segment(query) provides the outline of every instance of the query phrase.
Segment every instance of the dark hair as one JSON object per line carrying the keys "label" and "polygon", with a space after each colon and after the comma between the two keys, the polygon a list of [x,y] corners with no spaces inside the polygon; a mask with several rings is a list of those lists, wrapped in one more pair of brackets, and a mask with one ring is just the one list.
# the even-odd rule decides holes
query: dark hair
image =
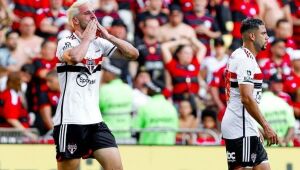
{"label": "dark hair", "polygon": [[271,42],[271,46],[277,45],[276,44],[281,42],[285,42],[285,40],[280,38],[276,38]]}
{"label": "dark hair", "polygon": [[178,53],[185,47],[187,46],[185,45],[179,45],[174,52],[173,56],[174,54],[174,59],[178,60]]}
{"label": "dark hair", "polygon": [[125,28],[127,32],[127,27],[125,23],[124,24],[123,20],[119,19],[114,19],[111,24],[111,27],[116,26],[120,26]]}
{"label": "dark hair", "polygon": [[144,26],[146,26],[146,22],[149,20],[157,20],[159,22],[157,18],[158,17],[152,16],[149,16],[145,17],[145,19],[143,21]]}
{"label": "dark hair", "polygon": [[177,4],[170,4],[169,7],[170,14],[171,14],[175,11],[177,11],[181,13],[182,13],[182,11],[181,7]]}
{"label": "dark hair", "polygon": [[8,39],[8,38],[11,34],[15,33],[19,35],[19,33],[15,31],[11,30],[7,32],[6,31],[5,38]]}
{"label": "dark hair", "polygon": [[240,30],[241,35],[242,34],[250,30],[257,29],[258,29],[260,25],[264,25],[264,22],[262,20],[254,18],[247,18],[243,20],[242,23]]}
{"label": "dark hair", "polygon": [[217,114],[215,110],[214,112],[214,110],[210,108],[207,108],[203,110],[201,116],[201,120],[203,121],[205,117],[212,117],[214,121],[217,121]]}
{"label": "dark hair", "polygon": [[286,19],[282,18],[283,19],[280,19],[277,21],[275,26],[276,26],[277,29],[281,23],[286,23],[284,22],[288,23],[290,22]]}
{"label": "dark hair", "polygon": [[220,46],[224,46],[225,43],[224,42],[222,38],[220,37],[215,39],[214,40],[214,47]]}

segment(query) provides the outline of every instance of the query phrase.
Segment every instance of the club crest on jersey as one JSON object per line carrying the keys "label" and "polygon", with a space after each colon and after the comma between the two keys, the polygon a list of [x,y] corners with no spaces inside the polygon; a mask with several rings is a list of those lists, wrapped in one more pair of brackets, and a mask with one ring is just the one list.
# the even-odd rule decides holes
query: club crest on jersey
{"label": "club crest on jersey", "polygon": [[88,58],[86,61],[86,67],[90,70],[88,71],[93,72],[94,68],[96,67],[96,63],[94,59],[92,59]]}
{"label": "club crest on jersey", "polygon": [[97,81],[94,79],[95,80],[90,80],[87,74],[83,72],[82,72],[78,74],[76,78],[76,82],[80,87],[84,87],[88,84],[93,84]]}
{"label": "club crest on jersey", "polygon": [[70,153],[73,154],[74,154],[74,153],[77,149],[77,145],[75,144],[68,144],[67,148]]}

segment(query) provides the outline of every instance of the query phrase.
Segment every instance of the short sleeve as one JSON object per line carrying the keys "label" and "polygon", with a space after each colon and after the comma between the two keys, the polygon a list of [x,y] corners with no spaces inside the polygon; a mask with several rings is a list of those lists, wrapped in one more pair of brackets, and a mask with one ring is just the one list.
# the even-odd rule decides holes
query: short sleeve
{"label": "short sleeve", "polygon": [[250,59],[246,57],[241,57],[237,64],[237,67],[236,72],[237,76],[238,84],[253,84],[253,80],[255,71],[255,67],[254,67],[252,59]]}
{"label": "short sleeve", "polygon": [[102,48],[104,56],[109,57],[112,55],[117,48],[116,46],[109,41],[105,39],[102,39],[102,38],[97,42],[101,44],[98,45]]}
{"label": "short sleeve", "polygon": [[71,48],[73,48],[72,44],[70,39],[64,38],[62,39],[58,42],[58,44],[56,54],[56,55],[59,60],[59,61],[63,62],[64,61],[63,59],[63,55],[65,51]]}
{"label": "short sleeve", "polygon": [[286,114],[288,114],[287,117],[287,121],[288,127],[294,127],[296,122],[294,121],[296,121],[295,118],[293,108],[291,107],[287,104],[286,105],[286,109],[288,113]]}

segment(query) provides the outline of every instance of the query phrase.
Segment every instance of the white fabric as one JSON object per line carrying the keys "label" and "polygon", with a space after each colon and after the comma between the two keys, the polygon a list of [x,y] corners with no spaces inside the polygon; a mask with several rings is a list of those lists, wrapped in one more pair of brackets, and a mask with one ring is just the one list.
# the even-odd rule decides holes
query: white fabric
{"label": "white fabric", "polygon": [[218,70],[222,67],[225,66],[228,60],[228,56],[226,55],[220,60],[219,60],[215,57],[210,57],[204,58],[204,59],[201,65],[201,69],[206,69],[207,71],[206,82],[210,83],[212,81],[213,77],[213,72],[217,71]]}
{"label": "white fabric", "polygon": [[[80,66],[87,67],[90,74],[83,72],[66,72],[58,73],[59,82],[60,84],[61,94],[56,112],[56,113],[53,119],[54,125],[59,125],[60,123],[67,124],[92,124],[97,123],[102,121],[102,118],[98,104],[99,102],[99,93],[100,75],[100,71],[94,72],[93,71],[99,63],[95,63],[95,60],[105,56],[109,57],[113,53],[116,48],[113,44],[106,40],[101,38],[98,38],[90,43],[87,53],[84,58],[92,62],[88,65],[83,63],[78,63],[74,66]],[[63,55],[66,50],[74,47],[79,46],[80,40],[74,33],[70,36],[62,39],[58,42],[57,52],[56,55],[61,62],[57,64],[57,67],[66,65],[63,61]],[[62,123],[61,120],[61,113],[63,114],[62,117]]]}
{"label": "white fabric", "polygon": [[[241,102],[240,93],[239,88],[234,88],[230,87],[230,95],[225,114],[222,120],[221,128],[223,137],[227,139],[235,139],[243,136],[243,111],[245,116],[245,136],[259,136],[257,125],[254,119],[247,111],[243,106]],[[228,61],[227,67],[227,71],[232,72],[237,74],[237,79],[230,79],[231,82],[238,82],[238,84],[247,84],[254,85],[254,83],[262,83],[262,80],[254,80],[254,74],[258,74],[262,72],[261,71],[256,61],[254,56],[252,55],[250,51],[245,48],[241,47],[234,51]],[[259,103],[261,96],[262,89],[253,88],[253,98]],[[247,56],[246,51],[248,54]]]}

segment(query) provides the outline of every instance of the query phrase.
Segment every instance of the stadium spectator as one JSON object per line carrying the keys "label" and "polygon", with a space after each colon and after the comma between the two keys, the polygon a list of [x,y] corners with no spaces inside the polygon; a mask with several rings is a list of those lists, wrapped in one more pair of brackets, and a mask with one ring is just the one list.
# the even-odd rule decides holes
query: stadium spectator
{"label": "stadium spectator", "polygon": [[287,104],[287,102],[280,98],[270,91],[267,91],[262,94],[262,97],[260,105],[260,109],[262,114],[268,122],[278,135],[279,140],[278,141],[278,145],[281,146],[293,146],[294,129],[295,125],[295,119],[293,111],[293,108]]}
{"label": "stadium spectator", "polygon": [[[292,55],[293,51],[296,47],[296,45],[292,37],[293,32],[291,23],[288,20],[284,19],[279,19],[276,24],[276,28],[274,30],[274,36],[271,36],[268,41],[267,49],[258,53],[257,58],[258,61],[260,66],[264,65],[267,60],[269,59],[272,54],[271,53],[271,45],[273,41],[280,39],[284,40],[285,44],[286,50],[285,50],[287,54]],[[288,55],[287,57],[286,55],[287,59],[289,59]]]}
{"label": "stadium spectator", "polygon": [[14,16],[11,9],[10,9],[9,5],[6,0],[0,0],[0,30],[2,30],[6,28],[9,28],[10,27],[12,22],[14,18]]}
{"label": "stadium spectator", "polygon": [[275,39],[271,44],[270,53],[271,55],[270,56],[266,61],[264,65],[262,65],[261,69],[264,76],[264,79],[267,80],[273,75],[276,74],[281,74],[282,78],[283,77],[284,81],[288,75],[289,76],[291,72],[291,68],[290,57],[286,52],[286,48],[285,43],[283,39]]}
{"label": "stadium spectator", "polygon": [[147,83],[151,81],[151,79],[150,75],[144,67],[140,67],[134,79],[134,81],[133,88],[134,86],[133,93],[133,114],[135,115],[140,107],[144,105],[148,102],[150,98],[148,95],[148,88],[146,85]]}
{"label": "stadium spectator", "polygon": [[228,59],[228,55],[226,53],[226,48],[224,42],[221,38],[217,38],[219,39],[214,39],[214,49],[212,53],[211,52],[211,56],[207,57],[204,58],[202,64],[201,62],[201,67],[200,69],[201,75],[205,80],[208,84],[212,81],[213,77],[213,73],[220,69],[222,67],[226,65]]}
{"label": "stadium spectator", "polygon": [[4,47],[0,48],[0,66],[5,67],[9,70],[12,71],[16,71],[16,66],[17,62],[15,59],[18,54],[17,52],[20,52],[20,50],[17,50],[18,46],[17,39],[18,41],[19,35],[17,32],[11,31],[6,33],[5,38],[6,38],[5,45]]}
{"label": "stadium spectator", "polygon": [[41,45],[43,41],[43,38],[40,37],[35,35],[35,26],[33,18],[27,17],[25,17],[21,19],[19,31],[20,29],[20,37],[18,40],[18,46],[21,51],[21,55],[16,56],[17,64],[18,69],[20,69],[22,65],[27,64],[25,63],[30,63],[31,61],[34,57],[38,57],[41,49]]}
{"label": "stadium spectator", "polygon": [[95,10],[95,16],[96,16],[99,23],[103,26],[107,28],[109,28],[110,27],[112,22],[117,19],[121,19],[118,13],[118,4],[116,0],[100,0],[99,3],[99,8]]}
{"label": "stadium spectator", "polygon": [[[119,77],[121,74],[122,70],[117,67],[111,63],[108,59],[105,59],[102,64],[103,70],[102,81],[103,83],[100,89],[99,105],[102,115],[104,121],[112,131],[112,132],[116,138],[116,140],[121,139],[127,139],[131,137],[131,133],[129,131],[131,127],[131,117],[133,96],[133,92],[131,87],[127,84],[123,82]],[[114,131],[115,130],[126,130],[126,132]]]}
{"label": "stadium spectator", "polygon": [[50,7],[48,8],[42,8],[37,11],[37,15],[35,18],[35,22],[37,26],[38,34],[39,35],[46,39],[56,39],[59,32],[65,29],[65,25],[67,24],[67,20],[66,13],[62,6],[63,0],[50,0]]}
{"label": "stadium spectator", "polygon": [[[49,124],[42,121],[44,120],[48,120],[44,117],[50,117],[46,115],[50,115],[52,114],[50,111],[49,106],[43,104],[46,102],[47,103],[48,96],[47,95],[49,89],[46,83],[46,77],[47,73],[54,69],[56,67],[57,59],[55,56],[56,44],[55,42],[45,40],[42,44],[41,55],[40,53],[41,58],[38,58],[34,59],[32,64],[34,69],[34,73],[32,79],[31,95],[32,93],[33,95],[31,97],[33,101],[33,111],[37,114],[37,118],[41,118],[42,119],[37,119],[37,123],[42,123],[38,125],[35,125],[39,127],[44,127],[43,125],[44,123],[48,126],[45,127],[50,127]],[[43,107],[46,106],[46,108]]]}
{"label": "stadium spectator", "polygon": [[41,135],[43,135],[53,129],[52,117],[54,116],[58,104],[58,100],[60,95],[60,91],[57,74],[56,70],[52,70],[48,72],[47,73],[45,77],[45,78],[48,89],[46,95],[40,102],[41,107],[39,110],[40,115],[38,116],[37,117],[39,122],[37,122],[41,124],[34,125],[39,128],[38,129]]}
{"label": "stadium spectator", "polygon": [[221,35],[220,29],[217,22],[215,20],[209,13],[207,9],[208,0],[194,0],[193,5],[193,12],[185,13],[185,17],[184,18],[186,23],[194,28],[195,31],[197,35],[197,38],[206,46],[207,50],[206,56],[207,56],[211,55],[210,40],[213,39],[219,38]]}
{"label": "stadium spectator", "polygon": [[220,133],[220,132],[217,128],[217,116],[215,111],[209,108],[205,109],[204,109],[201,114],[201,124],[204,131],[203,132],[199,132],[197,138],[197,144],[207,145],[210,144],[216,144],[217,141],[216,137],[219,137]]}
{"label": "stadium spectator", "polygon": [[0,94],[1,107],[0,108],[0,117],[1,121],[0,126],[3,127],[12,127],[17,129],[21,131],[28,137],[34,140],[37,139],[37,135],[32,133],[28,130],[26,129],[30,127],[29,122],[29,118],[28,113],[26,110],[26,101],[25,101],[21,91],[21,78],[19,72],[13,72],[8,74],[8,76],[6,89]]}
{"label": "stadium spectator", "polygon": [[[166,68],[171,76],[171,80],[167,81],[167,87],[172,93],[173,100],[177,102],[181,101],[185,95],[197,95],[200,88],[199,79],[200,67],[200,63],[204,57],[206,53],[206,47],[195,37],[191,37],[187,39],[185,38],[174,41],[170,41],[162,44],[162,48],[163,60]],[[172,48],[177,48],[173,54],[171,51]],[[194,54],[193,48],[197,49]]]}
{"label": "stadium spectator", "polygon": [[142,39],[136,43],[140,55],[138,59],[138,68],[143,67],[150,73],[152,81],[153,80],[158,81],[165,82],[165,78],[164,73],[165,72],[163,63],[162,58],[161,49],[161,45],[158,41],[158,37],[159,23],[157,19],[153,17],[144,18],[142,30],[143,32],[143,39]]}
{"label": "stadium spectator", "polygon": [[289,22],[291,23],[292,21],[291,12],[289,4],[289,2],[284,0],[258,0],[259,12],[259,17],[265,22],[268,33],[269,37],[270,36],[274,35],[274,30],[276,26],[277,21],[281,19],[285,19]]}
{"label": "stadium spectator", "polygon": [[[120,77],[123,81],[131,85],[132,83],[132,78],[129,71],[129,63],[130,63],[127,59],[114,57],[112,54],[111,60],[110,58],[111,63],[122,70]],[[123,40],[127,41],[127,27],[124,22],[120,19],[117,19],[113,21],[110,28],[109,29],[110,34],[111,34]]]}
{"label": "stadium spectator", "polygon": [[242,20],[248,18],[246,17],[254,18],[258,16],[259,12],[259,8],[256,0],[225,0],[226,3],[229,3],[232,19],[233,25],[233,29],[231,33],[232,35],[232,42],[230,48],[231,51],[233,51],[238,48],[242,45],[242,37],[240,33],[240,29]]}
{"label": "stadium spectator", "polygon": [[300,9],[299,11],[300,5],[300,1],[299,1],[293,0],[295,1],[290,1],[291,11],[292,17],[293,31],[293,35],[292,39],[294,40],[296,45],[297,45],[297,49],[299,49],[300,47]]}
{"label": "stadium spectator", "polygon": [[277,73],[273,75],[269,78],[269,90],[277,96],[279,97],[289,104],[292,105],[292,100],[289,94],[283,91],[283,80],[284,82],[282,75]]}
{"label": "stadium spectator", "polygon": [[144,21],[148,18],[155,18],[159,21],[159,25],[163,25],[167,23],[168,22],[168,18],[167,14],[163,12],[163,0],[148,0],[149,4],[146,9],[146,10],[137,14],[135,25],[136,26],[135,33],[137,39],[142,38],[143,36],[143,30],[145,26],[144,24],[147,23]]}
{"label": "stadium spectator", "polygon": [[291,58],[292,58],[292,71],[290,75],[286,80],[284,83],[284,91],[290,94],[293,100],[295,99],[295,94],[296,90],[300,87],[300,54],[298,50]]}
{"label": "stadium spectator", "polygon": [[193,28],[190,26],[184,23],[183,22],[183,13],[181,10],[180,6],[179,6],[175,4],[171,4],[169,8],[170,12],[169,16],[169,20],[167,23],[160,27],[159,32],[159,41],[162,42],[179,39],[183,37],[196,37],[196,34]]}
{"label": "stadium spectator", "polygon": [[50,4],[48,0],[13,0],[11,2],[13,6],[14,4],[13,14],[14,12],[13,19],[14,23],[13,23],[12,27],[15,31],[16,30],[20,27],[21,27],[20,23],[23,18],[23,17],[27,17],[34,18],[36,15],[38,9],[43,8],[49,8]]}
{"label": "stadium spectator", "polygon": [[225,86],[225,79],[226,71],[225,73],[226,67],[227,66],[224,66],[217,71],[213,73],[213,78],[209,85],[209,92],[215,105],[217,106],[218,116],[218,120],[221,122],[222,119],[224,114],[227,103],[226,99]]}
{"label": "stadium spectator", "polygon": [[[147,85],[149,89],[149,95],[153,97],[143,106],[140,107],[134,121],[133,126],[135,128],[144,129],[148,129],[159,130],[151,132],[152,131],[141,132],[138,143],[146,145],[171,145],[175,144],[176,134],[177,133],[173,130],[177,130],[178,126],[178,117],[177,112],[174,106],[168,101],[166,99],[161,93],[162,86],[153,83],[153,82],[149,82],[145,85]],[[170,131],[165,132],[166,129],[169,129]]]}
{"label": "stadium spectator", "polygon": [[[198,128],[199,122],[199,120],[197,116],[196,104],[194,99],[191,95],[190,97],[179,102],[178,106],[179,118],[179,128],[182,129],[194,129]],[[193,141],[192,134],[182,133],[177,133],[176,136],[176,143],[179,144],[192,144]]]}

